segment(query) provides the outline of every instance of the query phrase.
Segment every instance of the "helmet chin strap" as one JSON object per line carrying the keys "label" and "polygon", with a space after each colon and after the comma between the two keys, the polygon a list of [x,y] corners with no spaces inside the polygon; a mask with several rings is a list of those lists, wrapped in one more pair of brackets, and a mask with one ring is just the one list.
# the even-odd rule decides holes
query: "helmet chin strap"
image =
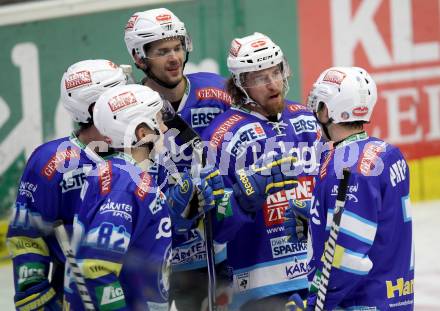
{"label": "helmet chin strap", "polygon": [[242,103],[241,102],[240,106],[247,105],[254,107],[256,107],[258,106],[262,108],[261,104],[257,103],[256,101],[252,99],[241,84],[239,80],[235,81],[236,86],[241,90],[246,97]]}

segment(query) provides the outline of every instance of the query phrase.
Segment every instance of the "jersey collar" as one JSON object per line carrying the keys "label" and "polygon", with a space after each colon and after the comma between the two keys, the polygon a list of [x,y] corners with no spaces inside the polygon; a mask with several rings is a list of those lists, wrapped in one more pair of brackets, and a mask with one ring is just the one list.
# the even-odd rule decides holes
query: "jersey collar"
{"label": "jersey collar", "polygon": [[187,100],[191,89],[191,84],[189,79],[184,75],[185,76],[183,76],[186,81],[186,86],[183,97],[182,98],[180,102],[179,107],[178,106],[177,112],[181,112],[185,106]]}
{"label": "jersey collar", "polygon": [[332,145],[336,148],[343,147],[354,142],[365,140],[369,138],[369,137],[365,131],[362,131],[362,132],[354,134],[353,134],[349,136],[343,140],[338,142],[336,142]]}
{"label": "jersey collar", "polygon": [[82,142],[80,141],[75,132],[72,132],[70,136],[69,137],[69,141],[74,145],[81,149],[85,152],[89,159],[93,160],[96,163],[103,162],[104,160],[103,158],[99,156],[96,152]]}
{"label": "jersey collar", "polygon": [[137,163],[132,156],[126,153],[118,151],[112,156],[115,158],[117,158],[125,161],[129,163],[137,166]]}
{"label": "jersey collar", "polygon": [[[234,106],[230,108],[230,109],[243,112],[251,115],[261,120],[268,121],[270,120],[265,116],[259,113],[248,109],[242,106],[238,107],[239,106]],[[281,118],[281,113],[278,113],[277,115],[277,119],[280,120]]]}
{"label": "jersey collar", "polygon": [[147,171],[151,168],[154,163],[154,162],[149,159],[147,159],[140,163],[136,162],[136,160],[129,154],[119,151],[112,156],[115,158],[120,159],[135,166],[141,170],[142,171]]}

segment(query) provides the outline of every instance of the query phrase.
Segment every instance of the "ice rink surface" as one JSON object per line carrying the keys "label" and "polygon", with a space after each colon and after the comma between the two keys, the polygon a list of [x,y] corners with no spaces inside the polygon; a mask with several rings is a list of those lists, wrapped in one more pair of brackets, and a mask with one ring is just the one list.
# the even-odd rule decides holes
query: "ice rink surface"
{"label": "ice rink surface", "polygon": [[[413,215],[416,257],[415,296],[415,310],[420,311],[436,311],[440,310],[440,222],[440,200],[433,202],[414,204],[412,211]],[[0,267],[0,310],[5,311],[14,310],[13,303],[13,292],[12,267],[9,265]]]}

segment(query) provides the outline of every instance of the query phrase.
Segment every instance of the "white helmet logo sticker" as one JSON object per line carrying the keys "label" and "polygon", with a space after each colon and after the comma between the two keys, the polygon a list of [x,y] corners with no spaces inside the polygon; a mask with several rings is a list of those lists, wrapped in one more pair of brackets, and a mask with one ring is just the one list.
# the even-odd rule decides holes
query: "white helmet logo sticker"
{"label": "white helmet logo sticker", "polygon": [[68,90],[79,87],[85,85],[89,85],[92,83],[91,74],[89,71],[85,70],[84,71],[80,71],[69,75],[67,79],[65,80],[65,84],[66,90]]}
{"label": "white helmet logo sticker", "polygon": [[156,15],[156,20],[161,23],[163,23],[170,22],[171,20],[171,15],[169,14],[162,14],[157,16]]}
{"label": "white helmet logo sticker", "polygon": [[241,47],[241,45],[237,40],[233,40],[231,44],[230,50],[229,52],[232,56],[237,57],[239,51]]}
{"label": "white helmet logo sticker", "polygon": [[357,107],[352,110],[353,115],[359,117],[365,116],[368,112],[369,111],[368,107],[364,106],[360,106],[362,107]]}
{"label": "white helmet logo sticker", "polygon": [[261,39],[256,41],[252,43],[251,42],[251,47],[255,48],[259,48],[264,46],[266,45],[266,41],[265,40],[261,40]]}
{"label": "white helmet logo sticker", "polygon": [[340,85],[346,76],[346,74],[340,71],[336,70],[329,70],[326,74],[323,79],[323,81],[332,83]]}
{"label": "white helmet logo sticker", "polygon": [[125,92],[113,97],[109,100],[108,104],[110,108],[113,113],[120,110],[124,109],[129,106],[135,105],[138,103],[134,94],[130,91],[126,92]]}
{"label": "white helmet logo sticker", "polygon": [[133,29],[136,21],[138,17],[138,15],[132,15],[128,21],[125,27],[125,31],[128,31]]}

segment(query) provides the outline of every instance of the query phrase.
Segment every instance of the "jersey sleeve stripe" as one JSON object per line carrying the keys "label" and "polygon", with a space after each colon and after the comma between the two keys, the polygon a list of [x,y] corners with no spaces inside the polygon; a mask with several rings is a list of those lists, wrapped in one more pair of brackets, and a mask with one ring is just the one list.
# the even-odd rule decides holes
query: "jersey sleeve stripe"
{"label": "jersey sleeve stripe", "polygon": [[47,245],[43,239],[44,238],[32,238],[25,236],[17,236],[8,238],[8,246],[13,258],[14,258],[20,255],[27,254],[31,253],[44,256],[49,256],[49,251]]}
{"label": "jersey sleeve stripe", "polygon": [[336,245],[333,266],[344,271],[359,275],[366,275],[370,271],[372,267],[372,263],[368,256],[363,254],[352,251],[339,245]]}
{"label": "jersey sleeve stripe", "polygon": [[96,279],[107,275],[113,273],[118,276],[122,267],[122,264],[104,260],[92,259],[85,259],[78,262],[79,266],[80,266],[82,271],[85,278],[92,279]]}
{"label": "jersey sleeve stripe", "polygon": [[[344,211],[341,221],[340,231],[345,234],[372,246],[377,229],[377,224],[348,211]],[[329,230],[333,217],[333,210],[329,210],[327,217],[327,225],[326,230]]]}

